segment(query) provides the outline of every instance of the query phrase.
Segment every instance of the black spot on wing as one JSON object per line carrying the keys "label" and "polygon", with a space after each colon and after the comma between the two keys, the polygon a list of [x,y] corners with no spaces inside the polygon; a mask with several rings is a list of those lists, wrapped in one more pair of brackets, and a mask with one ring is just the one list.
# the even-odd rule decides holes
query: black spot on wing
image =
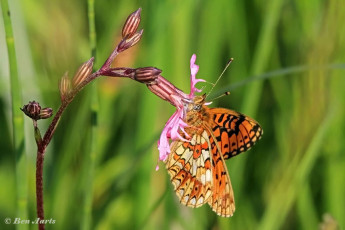
{"label": "black spot on wing", "polygon": [[221,123],[224,117],[224,114],[221,114],[219,117],[217,122],[220,123]]}

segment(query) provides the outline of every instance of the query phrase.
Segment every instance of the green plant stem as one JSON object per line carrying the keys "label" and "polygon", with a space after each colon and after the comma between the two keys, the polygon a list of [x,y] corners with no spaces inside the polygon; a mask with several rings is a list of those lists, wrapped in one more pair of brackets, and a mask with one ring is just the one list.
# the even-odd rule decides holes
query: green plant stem
{"label": "green plant stem", "polygon": [[88,12],[89,32],[90,48],[91,52],[91,56],[96,57],[96,38],[95,21],[94,3],[94,0],[87,0],[88,2]]}
{"label": "green plant stem", "polygon": [[[25,149],[24,130],[24,119],[23,114],[19,109],[22,105],[21,92],[22,92],[18,75],[17,63],[15,49],[14,39],[13,35],[11,18],[9,6],[7,0],[1,0],[1,5],[5,31],[6,35],[6,39],[9,63],[10,75],[11,96],[12,102],[12,113],[13,135],[13,144],[15,160],[16,188],[16,216],[22,219],[27,219],[27,204],[28,182],[26,175],[27,175],[27,163],[25,154],[24,149]],[[16,227],[19,229],[28,229],[28,225],[17,225]]]}
{"label": "green plant stem", "polygon": [[[96,162],[96,152],[98,140],[97,129],[98,131],[98,124],[97,120],[99,107],[97,86],[96,81],[91,87],[91,104],[90,108],[91,112],[91,132],[89,152],[86,154],[85,167],[85,174],[86,178],[84,182],[84,195],[83,214],[82,229],[86,230],[91,229],[92,219],[92,207],[93,187],[94,173]],[[89,38],[91,53],[94,58],[96,55],[96,40],[95,19],[94,4],[94,0],[87,0],[88,6]]]}
{"label": "green plant stem", "polygon": [[168,193],[168,189],[166,188],[159,198],[158,198],[150,208],[150,210],[147,215],[144,219],[142,223],[140,225],[140,229],[145,229],[146,224],[148,223],[153,214],[162,203],[163,202],[165,198]]}

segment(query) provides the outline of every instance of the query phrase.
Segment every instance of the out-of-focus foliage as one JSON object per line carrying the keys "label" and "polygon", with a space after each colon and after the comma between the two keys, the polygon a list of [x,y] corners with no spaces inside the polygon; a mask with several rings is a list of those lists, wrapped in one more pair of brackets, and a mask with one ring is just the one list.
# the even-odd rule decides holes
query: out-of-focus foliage
{"label": "out-of-focus foliage", "polygon": [[[260,122],[264,131],[263,138],[249,151],[231,159],[227,163],[235,194],[236,210],[232,218],[217,217],[207,205],[197,209],[187,208],[179,204],[162,163],[159,172],[154,171],[158,158],[157,141],[160,131],[175,109],[148,91],[145,86],[129,79],[99,78],[97,83],[99,98],[97,154],[93,185],[92,229],[317,229],[325,214],[343,228],[345,227],[345,110],[344,72],[345,54],[345,6],[343,0],[325,1],[294,0],[240,1],[230,0],[202,1],[137,1],[120,0],[116,1],[95,1],[97,44],[96,68],[100,67],[120,39],[122,26],[128,14],[142,6],[142,20],[140,28],[144,28],[143,37],[139,44],[119,56],[114,65],[130,67],[154,66],[163,70],[161,74],[183,90],[189,91],[189,59],[193,53],[197,53],[197,62],[200,66],[198,77],[214,83],[231,56],[235,60],[213,92],[217,95],[230,88],[231,95],[214,101],[212,105],[234,109],[250,116]],[[86,1],[44,0],[28,1],[10,1],[20,78],[23,91],[23,101],[36,100],[44,107],[51,107],[56,111],[59,105],[58,81],[67,70],[72,76],[81,64],[90,58],[87,9]],[[46,219],[56,219],[55,225],[47,225],[47,229],[76,229],[83,224],[83,195],[88,173],[85,169],[90,137],[90,90],[87,86],[77,97],[64,114],[46,154],[44,187]],[[15,162],[11,143],[12,131],[8,66],[2,18],[0,25],[0,227],[10,229],[14,226],[3,225],[6,217],[15,218]],[[35,218],[35,146],[31,120],[25,118],[26,132],[27,175],[29,181],[28,208],[30,220]],[[46,130],[49,121],[39,121],[42,132]],[[210,84],[206,84],[205,93],[210,89]],[[36,229],[37,225],[29,225],[30,229]]]}

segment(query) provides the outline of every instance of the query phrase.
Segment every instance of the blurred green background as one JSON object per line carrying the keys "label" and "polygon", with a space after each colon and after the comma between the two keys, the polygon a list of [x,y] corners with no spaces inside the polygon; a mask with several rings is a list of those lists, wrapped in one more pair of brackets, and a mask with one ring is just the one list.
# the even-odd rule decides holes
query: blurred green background
{"label": "blurred green background", "polygon": [[[158,156],[157,141],[160,133],[174,109],[171,105],[149,92],[144,85],[127,79],[100,78],[84,89],[68,108],[62,118],[46,154],[44,174],[45,219],[56,219],[56,224],[46,225],[47,229],[287,229],[317,229],[328,215],[328,225],[345,227],[345,110],[345,64],[345,4],[343,0],[324,1],[296,0],[239,1],[231,0],[206,1],[172,0],[168,1],[154,0],[148,1],[104,0],[95,2],[95,16],[97,43],[95,67],[99,68],[120,39],[122,26],[128,15],[142,6],[142,20],[140,28],[144,28],[144,34],[139,44],[119,56],[113,65],[129,67],[155,66],[163,70],[162,75],[184,91],[189,92],[189,59],[195,52],[200,70],[197,76],[214,83],[231,56],[235,60],[214,90],[214,96],[230,89],[231,95],[214,101],[211,106],[230,108],[251,116],[263,126],[264,137],[249,151],[227,161],[236,201],[236,210],[232,218],[218,217],[207,204],[197,210],[179,205],[163,164],[155,171]],[[87,2],[80,0],[27,1],[9,0],[12,18],[23,104],[35,99],[44,107],[51,107],[56,111],[60,102],[58,81],[67,70],[71,77],[81,64],[91,57],[88,29]],[[36,150],[31,119],[25,118],[25,160],[19,171],[23,174],[16,180],[16,160],[13,152],[12,135],[11,95],[3,20],[1,15],[0,22],[0,229],[37,229],[36,225],[5,225],[4,218],[36,219],[35,182],[35,158]],[[92,128],[92,117],[91,108],[97,108],[97,128]],[[22,217],[18,215],[16,193],[25,194],[19,202]],[[39,121],[41,132],[45,131],[51,120]],[[206,84],[205,93],[210,89],[210,84]]]}

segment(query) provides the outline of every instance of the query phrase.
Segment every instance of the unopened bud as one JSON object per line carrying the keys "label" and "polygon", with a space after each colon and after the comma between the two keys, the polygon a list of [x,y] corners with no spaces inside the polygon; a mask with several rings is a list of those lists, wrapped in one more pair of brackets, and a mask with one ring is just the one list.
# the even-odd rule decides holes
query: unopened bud
{"label": "unopened bud", "polygon": [[135,71],[134,79],[142,83],[148,84],[156,80],[158,76],[162,71],[161,70],[154,67],[144,67],[142,68],[137,68]]}
{"label": "unopened bud", "polygon": [[129,15],[123,27],[122,32],[122,37],[124,38],[128,38],[132,37],[135,33],[136,32],[141,20],[140,14],[141,10],[141,9],[140,7],[138,10]]}
{"label": "unopened bud", "polygon": [[35,120],[39,120],[40,118],[41,107],[38,102],[32,101],[33,102],[29,102],[26,106],[25,104],[21,109],[27,116]]}
{"label": "unopened bud", "polygon": [[123,39],[119,44],[117,50],[118,52],[122,52],[127,49],[133,46],[139,42],[142,36],[143,30],[143,29],[138,32],[137,31],[134,35],[127,39]]}
{"label": "unopened bud", "polygon": [[67,98],[70,92],[71,88],[71,84],[70,80],[68,76],[68,75],[67,71],[63,76],[60,81],[59,87],[61,99],[63,101]]}
{"label": "unopened bud", "polygon": [[127,77],[133,79],[134,79],[134,75],[136,70],[131,68],[122,67],[119,67],[115,68],[111,68],[106,71],[102,72],[103,77],[104,76],[117,77]]}
{"label": "unopened bud", "polygon": [[39,115],[40,119],[46,119],[52,116],[53,112],[52,108],[45,108],[41,109],[41,110]]}
{"label": "unopened bud", "polygon": [[91,74],[93,66],[94,60],[93,56],[91,59],[81,65],[76,73],[73,78],[72,83],[73,87],[75,87],[79,85],[82,82]]}

